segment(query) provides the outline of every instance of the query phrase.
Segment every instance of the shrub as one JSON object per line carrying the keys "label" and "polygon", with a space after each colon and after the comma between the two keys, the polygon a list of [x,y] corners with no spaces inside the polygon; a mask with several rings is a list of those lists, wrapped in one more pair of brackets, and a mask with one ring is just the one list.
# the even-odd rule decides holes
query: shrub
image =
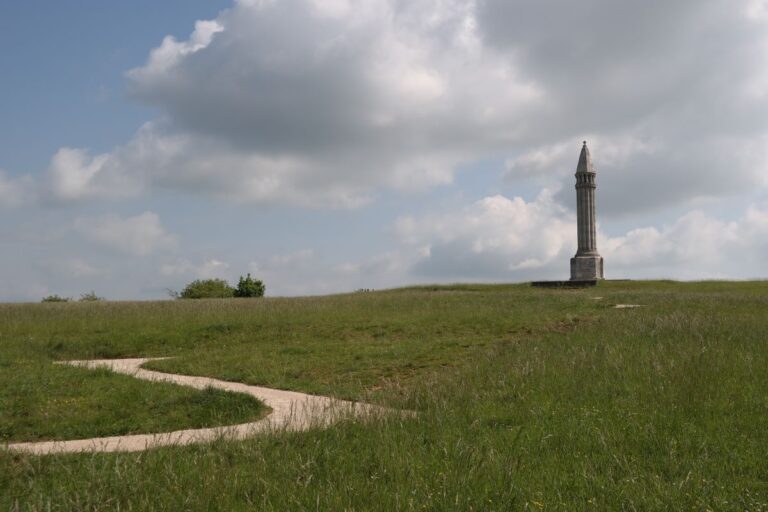
{"label": "shrub", "polygon": [[265,292],[265,284],[260,280],[254,280],[248,272],[247,277],[244,278],[240,276],[239,282],[234,294],[235,297],[263,297]]}
{"label": "shrub", "polygon": [[90,291],[92,292],[82,294],[79,300],[81,302],[90,302],[101,301],[106,300],[102,297],[100,297],[96,295],[94,291]]}
{"label": "shrub", "polygon": [[182,299],[223,298],[230,298],[234,296],[235,290],[224,279],[205,279],[203,280],[196,280],[188,284],[181,292],[178,297]]}
{"label": "shrub", "polygon": [[59,296],[55,294],[54,295],[50,295],[43,298],[41,302],[69,302],[73,299]]}

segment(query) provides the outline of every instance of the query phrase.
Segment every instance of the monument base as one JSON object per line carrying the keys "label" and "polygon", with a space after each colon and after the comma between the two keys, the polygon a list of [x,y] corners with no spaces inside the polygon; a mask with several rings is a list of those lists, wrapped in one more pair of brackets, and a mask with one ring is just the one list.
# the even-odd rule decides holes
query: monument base
{"label": "monument base", "polygon": [[597,286],[598,280],[594,279],[589,280],[581,280],[559,281],[537,281],[531,282],[531,287],[544,288],[570,289],[592,287]]}
{"label": "monument base", "polygon": [[603,264],[603,258],[598,255],[594,256],[576,256],[571,259],[571,280],[574,281],[604,279]]}

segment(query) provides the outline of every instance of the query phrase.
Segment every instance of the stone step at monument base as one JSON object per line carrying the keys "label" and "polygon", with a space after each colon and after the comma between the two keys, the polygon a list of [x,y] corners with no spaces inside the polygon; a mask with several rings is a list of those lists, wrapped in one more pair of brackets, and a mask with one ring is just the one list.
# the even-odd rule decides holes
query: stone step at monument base
{"label": "stone step at monument base", "polygon": [[531,286],[542,288],[583,288],[596,286],[599,280],[597,279],[587,279],[585,280],[575,280],[553,281],[537,281],[531,282]]}

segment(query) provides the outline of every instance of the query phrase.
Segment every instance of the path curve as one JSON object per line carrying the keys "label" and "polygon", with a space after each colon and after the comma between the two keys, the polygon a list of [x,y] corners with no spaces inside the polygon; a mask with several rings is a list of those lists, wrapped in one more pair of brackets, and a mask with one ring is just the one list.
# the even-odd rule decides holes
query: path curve
{"label": "path curve", "polygon": [[[243,439],[262,432],[287,431],[302,431],[314,427],[326,427],[343,418],[376,416],[393,410],[387,408],[363,403],[347,401],[326,397],[249,385],[204,377],[198,377],[152,371],[140,368],[146,362],[163,358],[137,358],[102,360],[66,361],[59,363],[88,368],[106,367],[117,373],[126,374],[136,378],[158,382],[169,382],[199,389],[211,387],[232,392],[246,393],[256,398],[273,410],[266,417],[254,422],[209,428],[191,429],[162,433],[115,436],[75,440],[14,443],[4,445],[8,450],[36,454],[46,454],[88,452],[136,452],[164,446],[178,446],[210,442],[222,438],[233,440]],[[409,415],[414,413],[400,412]]]}

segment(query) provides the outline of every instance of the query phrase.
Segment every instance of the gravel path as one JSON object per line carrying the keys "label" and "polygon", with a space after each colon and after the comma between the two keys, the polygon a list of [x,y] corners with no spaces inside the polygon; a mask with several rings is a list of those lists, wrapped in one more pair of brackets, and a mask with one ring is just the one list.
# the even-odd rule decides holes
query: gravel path
{"label": "gravel path", "polygon": [[368,404],[345,401],[326,397],[260,387],[208,378],[165,373],[141,369],[141,365],[156,358],[138,359],[128,359],[69,361],[61,363],[88,368],[106,367],[117,373],[127,374],[136,378],[159,382],[169,382],[201,389],[212,387],[228,391],[245,393],[253,396],[273,410],[269,415],[255,422],[219,427],[183,430],[165,433],[130,435],[94,438],[77,440],[16,443],[5,445],[8,450],[37,454],[71,453],[78,452],[135,452],[163,446],[177,446],[209,442],[221,438],[238,440],[263,432],[286,430],[291,431],[300,431],[315,427],[326,427],[339,419],[353,417],[372,417],[392,410]]}

